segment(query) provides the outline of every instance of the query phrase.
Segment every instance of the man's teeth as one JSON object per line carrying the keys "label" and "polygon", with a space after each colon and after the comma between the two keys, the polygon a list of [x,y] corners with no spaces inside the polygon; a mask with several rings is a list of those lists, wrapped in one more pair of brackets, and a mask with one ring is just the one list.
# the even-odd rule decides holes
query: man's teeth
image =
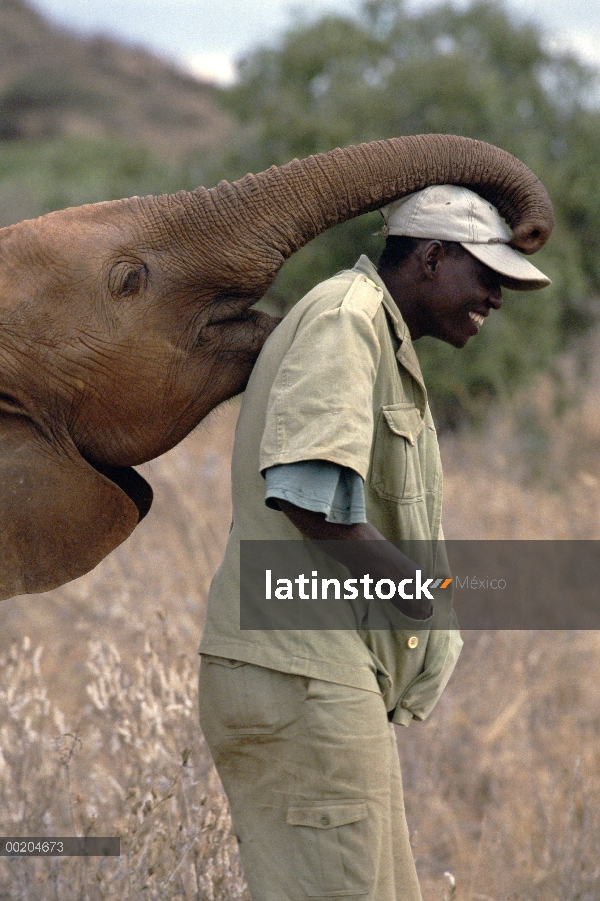
{"label": "man's teeth", "polygon": [[472,320],[479,328],[483,325],[484,319],[482,315],[477,313],[473,311],[469,311],[469,315]]}

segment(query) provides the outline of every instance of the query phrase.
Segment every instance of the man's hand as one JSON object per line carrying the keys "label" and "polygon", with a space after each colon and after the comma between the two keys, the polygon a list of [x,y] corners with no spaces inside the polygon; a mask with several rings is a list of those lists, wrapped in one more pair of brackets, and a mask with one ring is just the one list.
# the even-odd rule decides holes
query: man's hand
{"label": "man's hand", "polygon": [[[336,546],[328,545],[327,554],[347,567],[353,576],[360,577],[367,573],[376,581],[383,578],[392,579],[397,583],[404,579],[414,579],[417,567],[413,562],[390,542],[385,539],[374,526],[367,522],[348,525],[327,522],[324,514],[304,509],[278,498],[278,503],[281,510],[304,537],[311,540],[337,542]],[[425,598],[421,600],[409,600],[394,596],[391,603],[406,616],[416,620],[425,620],[433,613],[430,601]],[[352,540],[350,545],[345,543]]]}

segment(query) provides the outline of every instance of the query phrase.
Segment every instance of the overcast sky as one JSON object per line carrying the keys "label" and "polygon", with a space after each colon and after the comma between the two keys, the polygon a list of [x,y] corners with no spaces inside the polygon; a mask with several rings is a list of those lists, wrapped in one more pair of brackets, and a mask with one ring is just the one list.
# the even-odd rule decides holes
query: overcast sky
{"label": "overcast sky", "polygon": [[[86,33],[103,33],[149,48],[181,62],[203,75],[226,81],[232,78],[235,58],[260,43],[272,42],[289,21],[292,10],[300,10],[307,18],[313,18],[328,10],[346,11],[353,7],[352,0],[312,0],[308,3],[291,0],[101,0],[33,0],[33,4],[48,17],[57,22]],[[544,27],[556,47],[574,49],[584,58],[600,67],[600,0],[511,0],[506,4],[518,17],[526,16]],[[435,0],[408,0],[409,9],[421,9],[435,4]],[[463,0],[455,0],[458,6],[469,5]]]}

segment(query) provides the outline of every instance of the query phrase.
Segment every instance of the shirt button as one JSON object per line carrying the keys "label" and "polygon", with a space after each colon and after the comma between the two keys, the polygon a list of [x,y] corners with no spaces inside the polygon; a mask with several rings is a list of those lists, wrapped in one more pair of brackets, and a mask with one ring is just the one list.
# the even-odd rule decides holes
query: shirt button
{"label": "shirt button", "polygon": [[330,817],[327,815],[323,815],[320,819],[320,821],[321,825],[326,826],[330,825]]}
{"label": "shirt button", "polygon": [[419,642],[419,640],[417,636],[412,636],[408,638],[407,644],[408,648],[413,649],[417,647]]}

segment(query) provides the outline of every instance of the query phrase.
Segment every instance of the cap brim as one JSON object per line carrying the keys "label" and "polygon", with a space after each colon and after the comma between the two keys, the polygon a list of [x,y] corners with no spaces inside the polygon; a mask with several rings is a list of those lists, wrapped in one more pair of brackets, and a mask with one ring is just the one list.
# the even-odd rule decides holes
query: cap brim
{"label": "cap brim", "polygon": [[513,248],[504,243],[482,244],[466,243],[460,242],[463,247],[477,259],[502,276],[502,285],[510,289],[522,291],[539,289],[551,285],[551,280]]}

